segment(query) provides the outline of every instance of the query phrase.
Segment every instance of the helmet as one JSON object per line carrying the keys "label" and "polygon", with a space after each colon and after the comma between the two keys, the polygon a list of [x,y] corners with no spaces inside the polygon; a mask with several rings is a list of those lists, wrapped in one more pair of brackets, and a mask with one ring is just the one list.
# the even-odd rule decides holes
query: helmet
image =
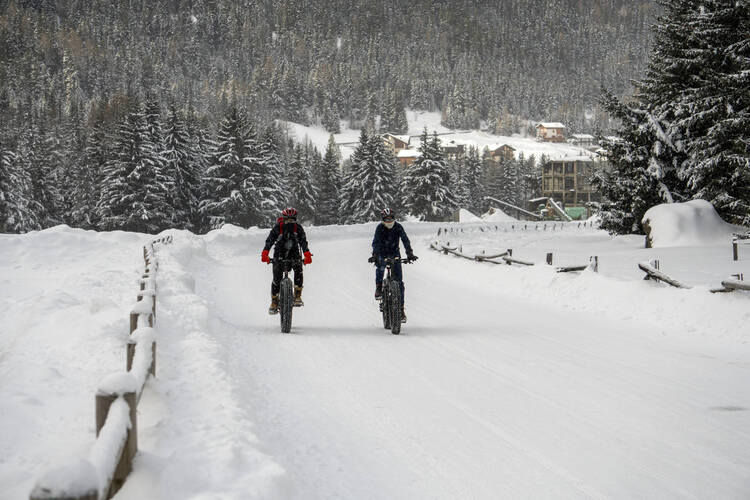
{"label": "helmet", "polygon": [[389,208],[386,208],[381,211],[381,220],[390,222],[395,220],[395,215],[393,211]]}
{"label": "helmet", "polygon": [[286,220],[293,220],[297,218],[297,214],[298,214],[297,210],[291,207],[288,207],[283,210],[281,214],[282,218]]}

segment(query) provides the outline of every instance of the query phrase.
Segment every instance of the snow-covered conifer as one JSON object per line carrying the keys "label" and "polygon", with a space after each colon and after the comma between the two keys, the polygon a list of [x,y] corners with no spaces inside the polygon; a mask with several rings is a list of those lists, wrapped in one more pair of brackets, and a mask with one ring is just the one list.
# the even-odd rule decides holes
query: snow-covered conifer
{"label": "snow-covered conifer", "polygon": [[115,144],[112,153],[113,157],[105,168],[100,198],[97,207],[97,213],[101,220],[101,228],[110,230],[115,229],[140,232],[155,233],[168,227],[171,219],[171,209],[168,198],[170,186],[166,182],[159,154],[150,139],[155,136],[149,130],[145,115],[140,111],[129,112],[119,126]]}
{"label": "snow-covered conifer", "polygon": [[338,148],[335,143],[334,136],[330,135],[324,158],[320,164],[320,169],[317,178],[317,183],[319,190],[317,208],[317,218],[316,222],[319,224],[334,224],[338,222],[339,218],[338,212],[340,201],[341,178],[340,163]]}
{"label": "snow-covered conifer", "polygon": [[212,158],[211,165],[207,168],[204,179],[205,197],[200,207],[209,219],[211,228],[221,227],[225,222],[245,227],[249,227],[257,222],[258,217],[256,200],[257,192],[257,180],[252,161],[247,161],[247,157],[254,158],[254,153],[247,151],[254,141],[248,144],[248,127],[244,113],[233,106],[221,124]]}
{"label": "snow-covered conifer", "polygon": [[408,169],[404,175],[403,184],[404,202],[409,213],[424,220],[441,220],[451,214],[457,207],[455,197],[450,188],[450,172],[441,149],[439,139],[435,133],[430,139],[425,128],[421,138],[420,148],[421,154]]}
{"label": "snow-covered conifer", "polygon": [[33,208],[34,202],[30,199],[31,191],[31,183],[28,174],[19,163],[15,153],[0,143],[0,233],[21,233],[41,228]]}
{"label": "snow-covered conifer", "polygon": [[298,145],[295,146],[289,163],[287,166],[285,186],[288,194],[287,204],[297,209],[298,213],[298,218],[302,221],[313,221],[315,217],[317,193],[317,189],[314,183],[312,172],[313,171],[314,153],[310,144],[304,146]]}

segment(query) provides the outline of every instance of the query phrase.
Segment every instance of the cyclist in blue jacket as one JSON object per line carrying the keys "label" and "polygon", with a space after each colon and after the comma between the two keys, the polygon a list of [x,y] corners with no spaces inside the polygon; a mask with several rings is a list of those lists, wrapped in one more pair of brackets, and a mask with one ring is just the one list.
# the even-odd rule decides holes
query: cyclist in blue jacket
{"label": "cyclist in blue jacket", "polygon": [[[382,223],[377,225],[372,244],[372,257],[368,260],[376,264],[376,273],[375,278],[376,284],[375,297],[378,301],[382,296],[382,284],[385,268],[384,258],[400,257],[399,238],[404,246],[408,261],[413,261],[418,259],[413,253],[409,239],[402,225],[395,221],[394,211],[387,208],[381,211]],[[402,321],[406,320],[404,309],[404,287],[401,262],[397,261],[392,268],[395,278],[400,284],[401,293]]]}

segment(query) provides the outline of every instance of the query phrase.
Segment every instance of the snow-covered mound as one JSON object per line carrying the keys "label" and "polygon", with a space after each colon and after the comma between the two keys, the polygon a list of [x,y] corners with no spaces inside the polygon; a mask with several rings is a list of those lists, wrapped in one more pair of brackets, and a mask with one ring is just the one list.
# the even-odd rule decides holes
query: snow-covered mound
{"label": "snow-covered mound", "polygon": [[477,222],[483,220],[479,217],[478,217],[471,212],[465,209],[460,209],[459,212],[459,222]]}
{"label": "snow-covered mound", "polygon": [[501,210],[493,207],[489,209],[489,211],[482,216],[482,220],[489,222],[514,222],[518,220],[508,215]]}
{"label": "snow-covered mound", "polygon": [[712,205],[704,200],[693,200],[688,202],[657,205],[646,212],[643,218],[644,225],[650,228],[649,238],[653,247],[703,246],[714,244],[722,238],[730,238],[735,227],[722,220]]}

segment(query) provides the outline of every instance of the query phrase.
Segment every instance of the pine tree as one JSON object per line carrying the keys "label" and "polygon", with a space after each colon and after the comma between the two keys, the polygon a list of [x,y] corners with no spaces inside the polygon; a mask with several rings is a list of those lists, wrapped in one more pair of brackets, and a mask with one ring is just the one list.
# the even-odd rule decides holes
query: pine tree
{"label": "pine tree", "polygon": [[394,194],[398,187],[396,175],[395,159],[378,134],[370,135],[363,129],[360,137],[360,141],[351,158],[352,165],[346,177],[342,190],[342,220],[347,224],[378,220],[380,211],[385,208],[394,206]]}
{"label": "pine tree", "polygon": [[420,139],[420,148],[421,154],[407,170],[403,178],[404,200],[407,211],[423,220],[441,220],[450,215],[457,207],[455,196],[450,190],[450,172],[443,155],[437,134],[433,134],[432,138],[429,138],[426,128]]}
{"label": "pine tree", "polygon": [[315,223],[324,225],[337,223],[339,219],[338,211],[340,200],[341,179],[339,153],[334,140],[334,136],[330,135],[324,158],[321,163],[319,174],[317,178],[317,183],[319,190],[317,212],[318,216]]}
{"label": "pine tree", "polygon": [[103,123],[99,122],[95,125],[88,137],[81,162],[77,164],[72,173],[74,184],[70,193],[71,209],[70,215],[76,226],[86,229],[98,228],[99,222],[96,208],[99,200],[103,177],[104,168],[108,161],[110,153],[108,148],[109,142]]}
{"label": "pine tree", "polygon": [[469,148],[468,154],[463,159],[463,170],[466,183],[467,199],[467,209],[476,214],[483,212],[484,202],[484,182],[483,184],[484,171],[483,164],[480,158],[477,148],[473,146]]}
{"label": "pine tree", "polygon": [[168,198],[170,188],[164,175],[160,156],[151,140],[153,134],[149,130],[145,115],[140,110],[128,113],[119,126],[112,159],[105,168],[101,194],[97,207],[97,212],[103,229],[156,233],[168,227],[171,219],[171,209]]}
{"label": "pine tree", "polygon": [[227,223],[248,227],[257,223],[259,216],[257,206],[257,179],[253,169],[253,162],[247,158],[256,158],[250,150],[254,147],[253,141],[249,141],[248,128],[244,113],[233,106],[221,124],[216,143],[212,161],[205,174],[204,181],[206,196],[200,207],[209,219],[211,228],[218,228]]}
{"label": "pine tree", "polygon": [[701,5],[697,13],[693,12],[694,19],[692,27],[695,43],[689,44],[692,60],[703,67],[696,90],[691,91],[689,106],[679,108],[678,125],[684,127],[686,136],[694,139],[688,145],[689,159],[680,174],[681,178],[687,181],[692,197],[706,199],[729,221],[745,225],[750,225],[750,96],[747,90],[750,86],[750,42],[747,35],[750,30],[750,5],[746,2],[729,2],[714,0]]}
{"label": "pine tree", "polygon": [[282,186],[284,178],[284,172],[279,151],[279,132],[275,125],[271,124],[266,129],[260,142],[258,170],[258,190],[260,198],[262,218],[262,224],[269,226],[274,223],[279,213],[287,203],[287,195]]}
{"label": "pine tree", "polygon": [[200,197],[201,180],[202,174],[201,168],[202,160],[198,158],[200,153],[189,137],[185,123],[178,113],[175,107],[171,106],[165,123],[164,140],[164,160],[165,176],[169,179],[169,183],[172,187],[169,200],[172,207],[172,218],[170,222],[172,227],[195,230],[194,223]]}
{"label": "pine tree", "polygon": [[0,233],[21,233],[41,229],[33,207],[34,202],[30,199],[31,191],[31,184],[29,176],[20,165],[14,152],[0,144]]}
{"label": "pine tree", "polygon": [[287,167],[286,178],[285,185],[288,191],[288,204],[293,207],[298,211],[298,218],[302,221],[312,222],[315,218],[317,193],[317,189],[314,183],[312,174],[314,158],[311,145],[308,144],[304,146],[296,145],[293,152],[291,160]]}

